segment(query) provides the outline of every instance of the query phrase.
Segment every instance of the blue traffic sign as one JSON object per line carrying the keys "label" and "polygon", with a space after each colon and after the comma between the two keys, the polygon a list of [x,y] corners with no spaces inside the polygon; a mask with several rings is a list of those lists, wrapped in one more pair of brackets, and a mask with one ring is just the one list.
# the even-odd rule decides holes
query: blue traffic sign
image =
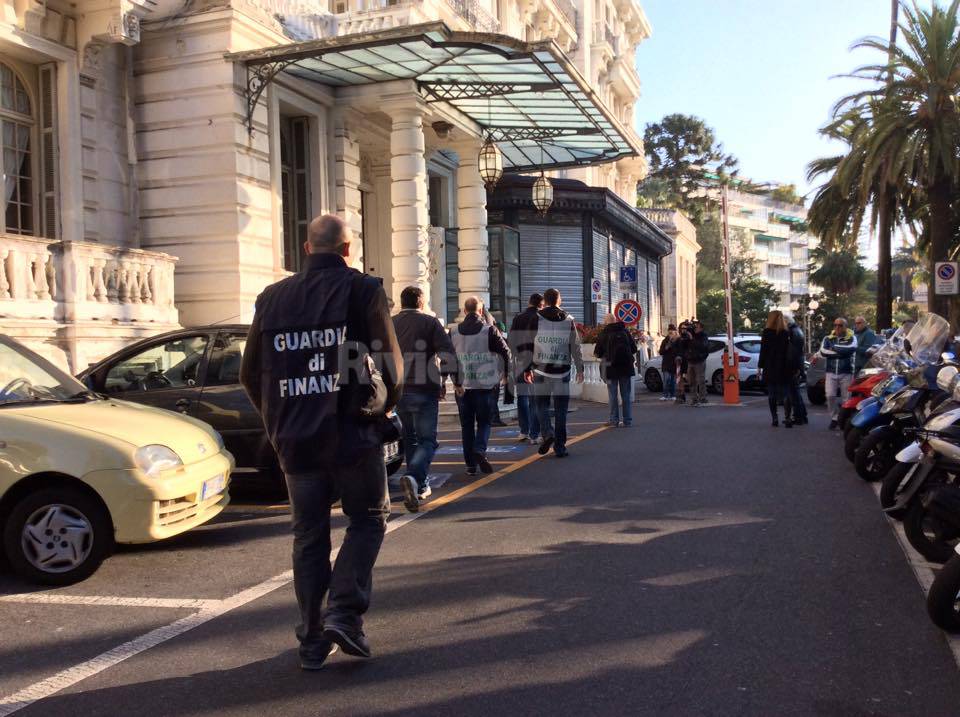
{"label": "blue traffic sign", "polygon": [[637,284],[637,269],[636,265],[628,265],[626,266],[621,266],[619,272],[619,281],[621,284],[628,283]]}

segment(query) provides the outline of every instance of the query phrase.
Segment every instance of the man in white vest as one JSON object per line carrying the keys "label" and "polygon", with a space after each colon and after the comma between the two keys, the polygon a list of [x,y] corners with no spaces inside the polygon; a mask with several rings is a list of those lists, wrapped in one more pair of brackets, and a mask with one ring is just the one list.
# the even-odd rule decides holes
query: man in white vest
{"label": "man in white vest", "polygon": [[491,427],[491,404],[494,392],[506,375],[506,369],[510,364],[510,352],[505,339],[496,327],[490,325],[482,319],[480,300],[476,297],[470,297],[464,301],[464,320],[450,331],[450,337],[457,355],[460,369],[454,381],[462,434],[463,455],[468,475],[477,475],[478,469],[487,474],[492,473],[492,467],[487,458],[486,453]]}
{"label": "man in white vest", "polygon": [[[550,288],[543,295],[545,308],[539,312],[534,328],[534,343],[532,361],[526,380],[533,382],[538,415],[543,439],[538,451],[542,455],[546,455],[553,446],[556,457],[561,458],[568,456],[566,446],[566,423],[570,393],[569,386],[572,363],[576,370],[577,383],[583,383],[583,365],[581,345],[573,317],[560,309],[561,297],[558,290]],[[553,423],[550,414],[551,398],[554,410]]]}

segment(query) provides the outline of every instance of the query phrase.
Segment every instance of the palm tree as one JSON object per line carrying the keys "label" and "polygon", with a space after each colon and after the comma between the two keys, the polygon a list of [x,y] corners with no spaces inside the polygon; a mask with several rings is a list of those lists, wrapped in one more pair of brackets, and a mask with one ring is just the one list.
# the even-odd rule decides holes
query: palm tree
{"label": "palm tree", "polygon": [[[876,81],[886,74],[889,81],[843,99],[838,105],[840,112],[870,111],[870,128],[858,140],[862,150],[862,187],[879,183],[902,190],[922,189],[929,203],[928,229],[930,238],[929,267],[932,276],[935,261],[947,259],[953,231],[952,194],[960,179],[960,33],[960,0],[953,0],[946,10],[935,4],[929,11],[901,3],[905,20],[900,26],[904,45],[891,45],[878,38],[864,39],[857,46],[884,52],[888,57],[888,64],[863,66],[854,72],[853,77]],[[947,316],[947,299],[929,291],[928,309]]]}
{"label": "palm tree", "polygon": [[863,283],[866,272],[856,251],[856,245],[852,246],[836,245],[833,249],[818,247],[811,252],[811,267],[810,282],[822,287],[825,293],[836,306],[840,314],[845,314],[849,297]]}

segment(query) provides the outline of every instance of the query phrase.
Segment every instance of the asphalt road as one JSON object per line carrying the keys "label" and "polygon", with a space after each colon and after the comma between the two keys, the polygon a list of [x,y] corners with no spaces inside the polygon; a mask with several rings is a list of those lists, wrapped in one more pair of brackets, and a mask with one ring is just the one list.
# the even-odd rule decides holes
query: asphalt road
{"label": "asphalt road", "polygon": [[534,459],[502,431],[494,479],[470,484],[456,463],[456,432],[446,432],[435,471],[453,474],[435,498],[436,508],[409,523],[398,502],[375,575],[374,603],[365,625],[376,655],[366,663],[338,654],[318,674],[298,671],[292,631],[296,606],[288,578],[289,542],[284,507],[236,505],[216,523],[164,544],[120,551],[84,584],[43,593],[0,575],[0,655],[0,712],[22,715],[499,715],[955,715],[960,713],[960,674],[947,641],[926,617],[921,589],[870,489],[854,475],[821,409],[806,428],[770,428],[763,398],[749,397],[745,408],[693,408],[662,404],[644,397],[631,428],[596,431],[604,412],[584,407],[570,417],[580,438],[565,459]]}

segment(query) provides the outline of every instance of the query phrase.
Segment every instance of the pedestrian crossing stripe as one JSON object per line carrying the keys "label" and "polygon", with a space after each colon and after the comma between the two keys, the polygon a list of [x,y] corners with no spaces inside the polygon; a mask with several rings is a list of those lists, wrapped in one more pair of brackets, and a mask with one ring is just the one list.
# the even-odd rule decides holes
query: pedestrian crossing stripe
{"label": "pedestrian crossing stripe", "polygon": [[[486,450],[487,454],[510,453],[517,450],[521,446],[517,445],[509,446],[488,446]],[[447,455],[459,455],[463,451],[462,446],[443,446],[436,451],[436,454]]]}

